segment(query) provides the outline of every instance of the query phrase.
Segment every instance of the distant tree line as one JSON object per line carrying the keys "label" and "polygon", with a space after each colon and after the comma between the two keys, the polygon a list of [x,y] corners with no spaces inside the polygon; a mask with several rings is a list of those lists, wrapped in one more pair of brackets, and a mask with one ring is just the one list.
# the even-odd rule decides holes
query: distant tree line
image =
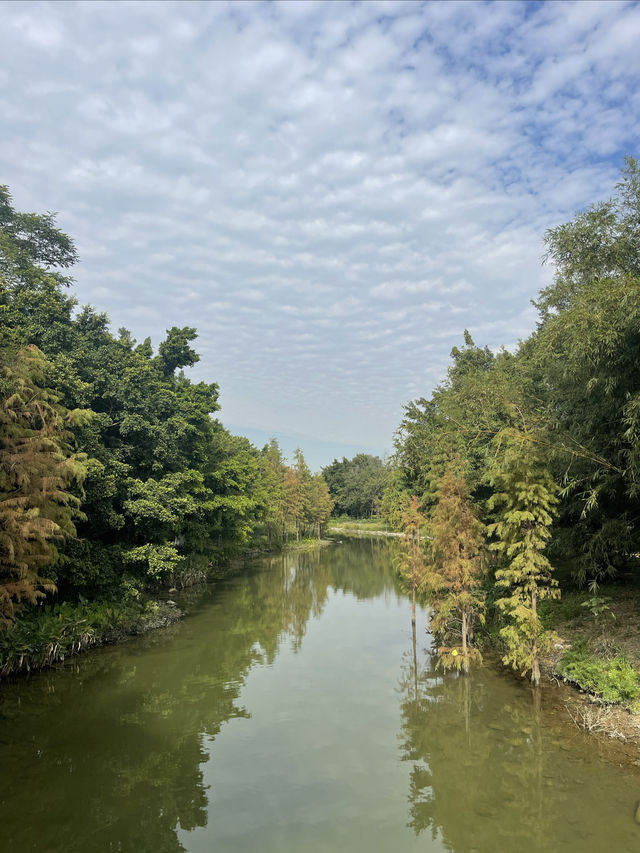
{"label": "distant tree line", "polygon": [[388,464],[377,456],[361,453],[350,459],[343,457],[341,461],[336,460],[322,469],[322,474],[329,488],[330,495],[334,502],[334,514],[350,516],[354,518],[366,518],[379,514],[382,506],[382,498],[390,476],[390,469]]}

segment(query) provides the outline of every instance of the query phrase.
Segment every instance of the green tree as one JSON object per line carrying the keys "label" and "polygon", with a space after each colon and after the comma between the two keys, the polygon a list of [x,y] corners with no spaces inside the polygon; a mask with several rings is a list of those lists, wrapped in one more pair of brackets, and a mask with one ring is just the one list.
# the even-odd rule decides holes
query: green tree
{"label": "green tree", "polygon": [[200,574],[230,549],[248,542],[264,517],[271,496],[258,453],[245,439],[236,439],[212,417],[219,408],[217,384],[191,381],[181,372],[199,359],[191,345],[197,333],[190,327],[169,329],[155,356],[149,339],[138,345],[128,329],[111,333],[107,316],[88,306],[77,310],[76,300],[66,290],[71,281],[66,272],[77,258],[72,241],[55,227],[53,215],[16,213],[6,189],[0,189],[0,354],[7,365],[21,347],[37,345],[51,364],[50,387],[66,410],[91,409],[96,416],[66,424],[78,449],[88,456],[82,508],[86,519],[77,518],[77,536],[58,543],[55,577],[61,597],[111,596],[132,579],[141,586],[151,579],[186,576],[197,563]]}
{"label": "green tree", "polygon": [[273,439],[263,448],[261,455],[261,463],[262,475],[266,498],[264,502],[263,521],[267,534],[268,544],[282,544],[286,538],[286,504],[285,481],[286,464],[277,440]]}
{"label": "green tree", "polygon": [[496,585],[506,593],[495,603],[508,617],[508,624],[499,631],[508,649],[502,660],[524,674],[530,671],[532,683],[536,686],[540,683],[540,657],[548,648],[552,635],[544,630],[538,610],[538,603],[545,598],[557,598],[560,594],[556,580],[552,576],[552,568],[544,552],[551,534],[550,530],[557,503],[557,487],[532,441],[512,432],[501,437],[501,446],[492,477],[496,492],[489,501],[489,508],[496,511],[496,520],[488,526],[488,532],[497,539],[489,546],[502,557],[502,566],[496,570]]}
{"label": "green tree", "polygon": [[380,506],[381,517],[390,525],[393,530],[398,531],[402,530],[402,522],[403,516],[411,500],[411,495],[406,485],[405,477],[399,467],[392,467],[389,472],[389,476],[383,494]]}
{"label": "green tree", "polygon": [[389,475],[389,466],[377,456],[361,453],[350,459],[343,457],[342,461],[335,460],[321,471],[328,485],[332,497],[335,502],[335,510],[337,514],[350,516],[356,518],[370,517],[379,511],[384,491]]}
{"label": "green tree", "polygon": [[577,214],[571,221],[546,232],[547,257],[555,264],[554,282],[541,292],[537,304],[541,319],[537,331],[523,347],[521,357],[525,373],[530,373],[536,393],[536,405],[544,411],[548,463],[552,473],[564,488],[550,553],[571,559],[579,582],[616,573],[640,547],[640,378],[637,368],[637,355],[640,344],[640,171],[637,161],[629,157],[613,197]]}

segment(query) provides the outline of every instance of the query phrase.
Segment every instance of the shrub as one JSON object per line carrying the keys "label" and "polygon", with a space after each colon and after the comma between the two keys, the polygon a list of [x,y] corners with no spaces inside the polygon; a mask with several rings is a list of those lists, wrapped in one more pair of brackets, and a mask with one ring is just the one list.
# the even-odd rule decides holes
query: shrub
{"label": "shrub", "polygon": [[563,678],[576,684],[581,688],[608,703],[629,704],[640,698],[640,675],[624,655],[619,654],[608,660],[597,656],[590,652],[583,642],[566,653],[557,666],[557,671]]}

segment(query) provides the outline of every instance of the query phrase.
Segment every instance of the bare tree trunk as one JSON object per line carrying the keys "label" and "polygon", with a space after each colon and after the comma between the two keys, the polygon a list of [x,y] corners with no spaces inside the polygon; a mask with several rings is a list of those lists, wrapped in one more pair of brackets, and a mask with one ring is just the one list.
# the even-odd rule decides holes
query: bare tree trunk
{"label": "bare tree trunk", "polygon": [[412,622],[412,639],[413,659],[414,681],[414,700],[417,704],[418,698],[418,682],[417,659],[417,645],[416,624],[415,619]]}
{"label": "bare tree trunk", "polygon": [[468,674],[469,670],[469,666],[467,644],[467,613],[463,611],[462,616],[462,655],[463,659],[462,664],[462,670],[464,674]]}
{"label": "bare tree trunk", "polygon": [[469,747],[471,746],[470,737],[470,679],[465,678],[463,681],[463,696],[465,720],[465,729],[467,737],[467,743]]}
{"label": "bare tree trunk", "polygon": [[412,584],[412,625],[414,636],[414,643],[415,641],[415,637],[416,615],[416,601],[415,588],[415,584]]}
{"label": "bare tree trunk", "polygon": [[[537,636],[534,636],[532,647],[532,649],[531,683],[537,688],[540,684],[540,670],[538,656]],[[537,600],[536,591],[532,589],[531,598],[531,604],[534,621],[537,617]]]}

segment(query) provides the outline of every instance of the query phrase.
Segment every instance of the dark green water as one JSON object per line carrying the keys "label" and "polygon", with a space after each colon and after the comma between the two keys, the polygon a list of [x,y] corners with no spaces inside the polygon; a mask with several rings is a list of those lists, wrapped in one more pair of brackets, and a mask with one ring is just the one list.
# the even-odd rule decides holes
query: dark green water
{"label": "dark green water", "polygon": [[67,667],[3,686],[0,690],[0,849],[2,853],[92,851],[227,853],[312,853],[328,851],[400,853],[404,851],[629,853],[640,850],[640,828],[632,819],[640,793],[639,768],[612,763],[572,725],[550,689],[537,711],[526,686],[487,665],[467,680],[435,673],[421,613],[414,658],[408,601],[397,591],[390,565],[393,542],[356,539],[318,552],[262,561],[252,574],[208,591],[187,620],[167,631],[79,658]]}

